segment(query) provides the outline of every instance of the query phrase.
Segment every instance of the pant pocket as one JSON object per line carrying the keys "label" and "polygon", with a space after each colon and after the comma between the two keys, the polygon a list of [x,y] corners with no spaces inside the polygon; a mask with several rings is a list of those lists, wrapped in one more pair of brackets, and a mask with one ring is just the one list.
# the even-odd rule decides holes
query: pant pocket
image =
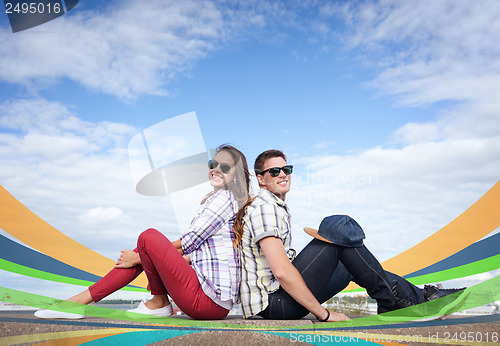
{"label": "pant pocket", "polygon": [[284,319],[285,314],[284,312],[283,299],[278,297],[272,296],[272,295],[268,297],[268,306],[265,310],[263,316],[265,318],[279,320]]}

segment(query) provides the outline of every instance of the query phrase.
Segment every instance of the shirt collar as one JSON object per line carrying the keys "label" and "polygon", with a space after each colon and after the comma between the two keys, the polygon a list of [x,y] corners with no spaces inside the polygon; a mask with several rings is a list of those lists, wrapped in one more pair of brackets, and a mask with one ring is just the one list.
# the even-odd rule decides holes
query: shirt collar
{"label": "shirt collar", "polygon": [[275,203],[279,205],[285,209],[287,211],[288,211],[288,207],[285,201],[284,201],[268,190],[264,188],[260,188],[259,193],[258,191],[258,196],[266,202],[269,203]]}

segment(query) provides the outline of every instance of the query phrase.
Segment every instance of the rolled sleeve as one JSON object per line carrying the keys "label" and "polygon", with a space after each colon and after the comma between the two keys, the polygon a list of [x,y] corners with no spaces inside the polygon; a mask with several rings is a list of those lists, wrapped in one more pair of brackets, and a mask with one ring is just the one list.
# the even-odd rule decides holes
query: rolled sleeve
{"label": "rolled sleeve", "polygon": [[251,228],[252,232],[254,232],[253,236],[253,240],[256,244],[261,240],[267,237],[275,237],[279,238],[283,240],[282,230],[286,228],[282,217],[280,216],[281,214],[277,206],[273,204],[265,204],[261,205],[253,210],[250,216]]}

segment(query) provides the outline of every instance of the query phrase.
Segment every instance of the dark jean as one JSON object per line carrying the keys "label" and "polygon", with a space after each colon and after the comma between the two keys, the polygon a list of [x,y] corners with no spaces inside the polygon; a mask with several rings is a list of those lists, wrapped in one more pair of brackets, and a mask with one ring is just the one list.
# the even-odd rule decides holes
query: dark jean
{"label": "dark jean", "polygon": [[[313,239],[298,255],[292,262],[302,276],[310,290],[320,303],[323,303],[344,289],[352,281],[365,288],[370,297],[376,300],[378,304],[387,307],[393,307],[396,303],[392,289],[394,281],[398,282],[407,299],[417,304],[425,301],[422,290],[397,275],[384,271],[379,262],[364,245],[360,247],[344,247]],[[300,319],[310,312],[297,302],[283,289],[279,289],[268,296],[269,306],[258,315],[268,319]]]}

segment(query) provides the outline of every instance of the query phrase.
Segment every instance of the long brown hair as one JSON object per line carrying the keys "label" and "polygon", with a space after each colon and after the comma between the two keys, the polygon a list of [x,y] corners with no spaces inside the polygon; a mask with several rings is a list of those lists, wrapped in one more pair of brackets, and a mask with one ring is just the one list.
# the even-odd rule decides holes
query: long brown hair
{"label": "long brown hair", "polygon": [[[236,236],[234,243],[235,246],[238,246],[241,240],[244,231],[243,226],[243,219],[246,213],[247,209],[255,199],[255,198],[248,198],[248,200],[238,212],[235,217],[233,225],[233,230]],[[278,150],[273,149],[265,151],[258,156],[255,161],[254,166],[254,170],[256,175],[260,173],[264,167],[264,163],[269,159],[277,157],[282,157],[286,162],[286,155],[282,152]]]}
{"label": "long brown hair", "polygon": [[[238,203],[239,209],[238,213],[240,212],[243,206],[246,206],[250,199],[249,195],[250,183],[250,175],[246,158],[243,153],[231,145],[224,144],[216,148],[216,153],[223,151],[227,151],[232,157],[235,163],[235,183],[227,185],[227,189],[231,191]],[[235,247],[241,240],[243,232],[243,227],[239,227],[237,232],[233,223],[233,229],[235,237],[234,242]]]}
{"label": "long brown hair", "polygon": [[233,243],[235,247],[238,247],[241,241],[244,232],[243,219],[246,213],[247,208],[248,208],[255,199],[256,197],[252,198],[249,198],[247,202],[242,208],[240,208],[236,215],[234,219],[233,226],[233,231],[235,235],[235,238]]}

